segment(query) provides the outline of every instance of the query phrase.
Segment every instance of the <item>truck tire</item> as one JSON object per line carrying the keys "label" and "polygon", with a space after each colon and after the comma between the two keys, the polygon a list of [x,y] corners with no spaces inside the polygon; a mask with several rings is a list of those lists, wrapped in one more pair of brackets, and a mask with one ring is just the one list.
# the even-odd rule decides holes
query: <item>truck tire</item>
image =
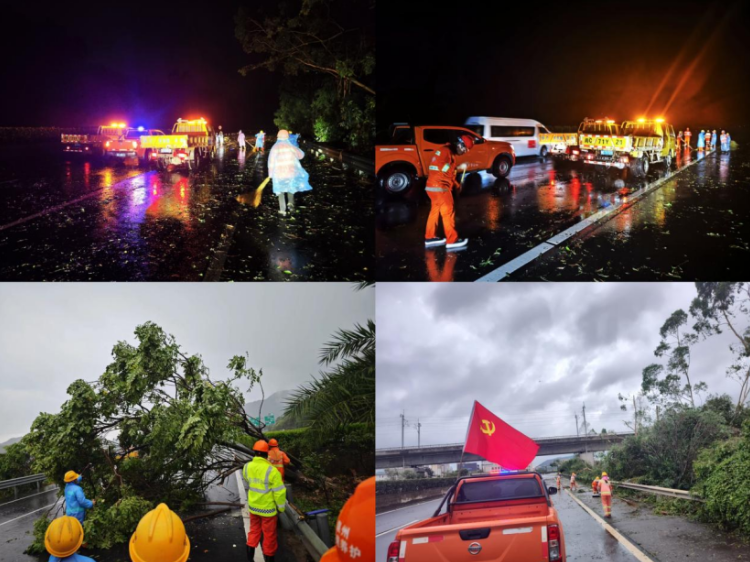
{"label": "truck tire", "polygon": [[512,166],[512,161],[506,156],[501,155],[496,158],[492,166],[491,173],[497,178],[504,178],[508,176],[511,170]]}
{"label": "truck tire", "polygon": [[673,158],[671,153],[670,153],[665,156],[664,161],[664,166],[666,171],[670,171],[672,167]]}
{"label": "truck tire", "polygon": [[650,168],[650,163],[648,159],[648,156],[644,156],[641,160],[640,169],[641,169],[642,177],[644,177],[647,175]]}
{"label": "truck tire", "polygon": [[548,153],[548,149],[546,145],[544,146],[543,146],[540,152],[540,156],[543,160],[544,159],[547,157]]}
{"label": "truck tire", "polygon": [[390,169],[381,176],[381,182],[383,186],[388,193],[399,195],[403,195],[410,191],[416,182],[415,174],[406,167],[395,167]]}

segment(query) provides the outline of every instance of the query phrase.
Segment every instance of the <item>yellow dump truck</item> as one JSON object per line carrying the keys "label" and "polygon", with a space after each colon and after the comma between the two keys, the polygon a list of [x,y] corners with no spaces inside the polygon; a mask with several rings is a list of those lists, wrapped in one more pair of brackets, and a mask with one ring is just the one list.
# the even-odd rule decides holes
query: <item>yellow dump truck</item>
{"label": "yellow dump truck", "polygon": [[160,169],[173,170],[179,168],[191,170],[198,167],[202,161],[206,161],[213,157],[215,151],[213,130],[204,118],[189,120],[178,119],[172,130],[172,134],[155,137],[141,137],[141,148],[151,149],[151,159],[156,161]]}
{"label": "yellow dump truck", "polygon": [[650,119],[642,118],[635,121],[622,122],[617,135],[590,135],[580,138],[581,146],[585,153],[583,163],[628,170],[635,175],[643,177],[647,174],[652,164],[663,164],[666,169],[670,169],[675,158],[677,149],[674,127],[663,119]]}
{"label": "yellow dump truck", "polygon": [[549,152],[552,157],[557,159],[572,160],[577,160],[577,154],[573,153],[578,144],[578,133],[545,133],[539,135],[539,141],[541,145],[546,145],[550,147]]}

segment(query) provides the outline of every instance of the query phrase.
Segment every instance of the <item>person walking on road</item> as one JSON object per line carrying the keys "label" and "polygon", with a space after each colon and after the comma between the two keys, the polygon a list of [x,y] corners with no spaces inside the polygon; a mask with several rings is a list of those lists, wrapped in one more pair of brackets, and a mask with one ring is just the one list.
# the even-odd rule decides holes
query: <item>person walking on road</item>
{"label": "person walking on road", "polygon": [[129,548],[130,557],[132,562],[186,562],[190,554],[191,545],[183,523],[179,516],[169,509],[166,504],[162,503],[141,518],[134,533],[131,537]]}
{"label": "person walking on road", "polygon": [[718,151],[719,149],[719,140],[720,140],[716,130],[713,130],[712,135],[712,147],[713,149]]}
{"label": "person walking on road", "polygon": [[[455,215],[452,191],[454,187],[461,188],[456,178],[456,155],[463,155],[473,148],[473,139],[468,135],[463,135],[458,137],[454,143],[445,145],[436,150],[429,164],[427,181],[425,190],[431,201],[431,208],[427,221],[425,236],[425,248],[445,245],[448,250],[465,248],[468,243],[468,239],[460,239],[455,228]],[[445,238],[437,238],[437,227],[440,217],[442,219]]]}
{"label": "person walking on road", "polygon": [[684,136],[685,140],[685,144],[687,149],[691,149],[691,140],[692,134],[689,128],[686,128]]}
{"label": "person walking on road", "polygon": [[729,152],[731,151],[731,137],[728,131],[726,134],[726,151]]}
{"label": "person walking on road", "polygon": [[83,543],[84,533],[83,528],[79,520],[74,517],[68,516],[63,516],[53,520],[48,527],[45,533],[44,543],[47,551],[50,555],[49,562],[96,562],[91,558],[76,553]]}
{"label": "person walking on road", "polygon": [[592,482],[592,496],[594,497],[598,497],[599,495],[599,487],[600,481],[599,476],[596,476],[594,480]]}
{"label": "person walking on road", "polygon": [[255,136],[256,141],[254,151],[256,152],[261,151],[259,152],[264,152],[264,146],[265,134],[263,130],[260,130]]}
{"label": "person walking on road", "polygon": [[218,148],[223,147],[224,143],[224,134],[222,130],[222,126],[220,124],[216,133],[216,147]]}
{"label": "person walking on road", "polygon": [[241,131],[243,130],[239,130],[237,139],[238,139],[239,150],[244,151],[246,146],[246,140],[245,134]]}
{"label": "person walking on road", "polygon": [[255,551],[263,536],[262,547],[265,562],[274,562],[275,554],[278,548],[277,535],[277,514],[284,513],[286,502],[286,488],[283,483],[280,474],[268,460],[269,445],[265,440],[258,440],[253,447],[255,454],[254,459],[243,467],[243,477],[248,483],[248,502],[250,517],[250,528],[247,539],[246,548],[247,560],[253,562]]}
{"label": "person walking on road", "polygon": [[338,517],[335,530],[335,546],[330,549],[321,557],[320,562],[375,562],[375,477],[371,477],[358,485],[354,493],[345,503]]}
{"label": "person walking on road", "polygon": [[711,130],[707,130],[706,132],[705,139],[705,144],[706,152],[710,152],[712,149],[712,135]]}
{"label": "person walking on road", "polygon": [[683,132],[681,131],[680,131],[676,138],[676,146],[677,154],[679,155],[683,148],[684,144],[683,136]]}
{"label": "person walking on road", "polygon": [[271,464],[276,467],[280,474],[283,482],[284,480],[284,470],[286,465],[290,464],[290,460],[284,452],[280,450],[276,439],[269,439],[269,448],[268,459]]}
{"label": "person walking on road", "polygon": [[86,498],[80,483],[82,480],[82,476],[73,471],[68,471],[64,477],[65,484],[64,494],[66,505],[66,515],[74,517],[82,524],[85,518],[85,511],[92,508],[95,502]]}
{"label": "person walking on road", "polygon": [[612,497],[612,487],[609,481],[609,478],[606,472],[603,472],[601,481],[599,486],[603,508],[604,516],[611,519]]}
{"label": "person walking on road", "polygon": [[576,474],[574,471],[571,475],[570,480],[570,487],[571,491],[573,491],[577,489],[576,478]]}
{"label": "person walking on road", "polygon": [[289,140],[292,145],[296,147],[300,147],[299,146],[298,142],[299,134],[293,134],[290,130],[289,135]]}
{"label": "person walking on road", "polygon": [[559,491],[563,490],[562,489],[561,484],[561,475],[559,472],[556,477],[556,482],[558,490]]}
{"label": "person walking on road", "polygon": [[304,156],[304,151],[290,145],[288,131],[280,130],[277,135],[277,141],[269,152],[268,163],[269,175],[273,183],[273,190],[279,199],[279,212],[282,216],[287,214],[287,206],[290,213],[294,210],[294,194],[300,192],[311,191],[312,187],[309,183],[309,175],[299,162]]}

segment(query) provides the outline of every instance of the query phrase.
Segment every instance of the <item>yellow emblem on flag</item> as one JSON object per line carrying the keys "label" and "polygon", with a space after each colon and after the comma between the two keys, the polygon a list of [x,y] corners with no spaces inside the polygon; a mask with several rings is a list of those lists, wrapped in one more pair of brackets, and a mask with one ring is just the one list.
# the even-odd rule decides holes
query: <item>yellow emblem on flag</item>
{"label": "yellow emblem on flag", "polygon": [[495,431],[495,426],[493,422],[486,420],[482,420],[483,427],[480,428],[483,433],[489,436],[493,435]]}

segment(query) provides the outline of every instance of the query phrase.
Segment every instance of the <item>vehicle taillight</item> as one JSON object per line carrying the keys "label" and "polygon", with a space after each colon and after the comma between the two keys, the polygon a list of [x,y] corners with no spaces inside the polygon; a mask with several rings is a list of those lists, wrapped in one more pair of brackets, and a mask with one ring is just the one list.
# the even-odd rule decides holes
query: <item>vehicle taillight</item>
{"label": "vehicle taillight", "polygon": [[158,154],[156,152],[152,152],[151,154],[151,158],[155,159],[158,158]]}
{"label": "vehicle taillight", "polygon": [[178,156],[179,158],[184,160],[185,158],[186,160],[187,155],[184,153],[179,153]]}
{"label": "vehicle taillight", "polygon": [[395,541],[389,544],[387,555],[387,562],[398,562],[399,558],[400,545],[400,541]]}
{"label": "vehicle taillight", "polygon": [[111,141],[106,141],[106,142],[105,146],[108,147],[109,147],[111,143],[109,142]]}
{"label": "vehicle taillight", "polygon": [[577,150],[573,150],[572,152],[574,155],[578,155],[581,153]]}
{"label": "vehicle taillight", "polygon": [[550,525],[547,527],[548,533],[548,547],[549,561],[552,562],[561,560],[560,536],[559,525]]}
{"label": "vehicle taillight", "polygon": [[132,144],[132,146],[133,148],[137,148],[137,142],[133,141]]}

